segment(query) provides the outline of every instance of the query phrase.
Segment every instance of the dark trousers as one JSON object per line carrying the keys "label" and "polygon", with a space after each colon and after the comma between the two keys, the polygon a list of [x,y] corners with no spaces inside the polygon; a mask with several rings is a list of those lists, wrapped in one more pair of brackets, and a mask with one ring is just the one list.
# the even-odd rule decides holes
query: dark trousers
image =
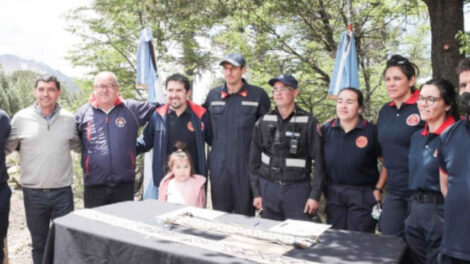
{"label": "dark trousers", "polygon": [[50,224],[51,220],[64,215],[74,210],[72,187],[64,187],[66,188],[50,189],[37,189],[23,188],[25,212],[27,224],[29,230],[31,234],[32,242],[32,255],[34,264],[38,264],[42,263],[46,241],[48,236]]}
{"label": "dark trousers", "polygon": [[438,263],[441,264],[470,264],[470,260],[465,260],[452,257],[444,254],[440,254]]}
{"label": "dark trousers", "polygon": [[411,256],[413,260],[413,263],[421,263],[434,264],[438,263],[438,255],[442,237],[444,217],[443,215],[444,211],[443,204],[422,203],[413,199],[411,205],[410,213],[405,222],[405,238],[411,250]]}
{"label": "dark trousers", "polygon": [[404,234],[404,224],[405,220],[409,214],[410,206],[411,196],[404,196],[388,193],[385,199],[384,203],[383,208],[379,222],[379,228],[383,235],[390,235],[399,236],[405,239]]}
{"label": "dark trousers", "polygon": [[373,186],[355,186],[331,183],[327,188],[326,197],[327,198],[326,205],[327,223],[332,225],[333,228],[338,229],[343,229],[347,230],[374,233],[377,222],[371,215],[372,207],[377,203],[373,195]]}
{"label": "dark trousers", "polygon": [[123,183],[115,185],[109,185],[87,186],[84,187],[84,208],[91,208],[109,204],[116,203],[124,201],[132,201],[134,198],[134,185],[133,181],[128,183]]}
{"label": "dark trousers", "polygon": [[254,216],[255,209],[252,204],[253,202],[253,198],[246,170],[243,174],[237,174],[237,172],[230,172],[227,168],[223,168],[219,165],[211,169],[210,179],[211,183],[211,195],[213,208],[216,210],[232,213],[241,214],[249,216]]}
{"label": "dark trousers", "polygon": [[269,219],[282,221],[288,218],[292,219],[309,221],[312,220],[312,216],[305,214],[304,211],[305,205],[309,197],[311,189],[308,181],[304,181],[285,184],[281,184],[260,178],[260,187],[263,205],[262,217]]}
{"label": "dark trousers", "polygon": [[0,185],[0,263],[3,263],[4,257],[4,240],[6,237],[8,228],[9,220],[10,202],[11,194],[11,190],[6,182],[1,184]]}

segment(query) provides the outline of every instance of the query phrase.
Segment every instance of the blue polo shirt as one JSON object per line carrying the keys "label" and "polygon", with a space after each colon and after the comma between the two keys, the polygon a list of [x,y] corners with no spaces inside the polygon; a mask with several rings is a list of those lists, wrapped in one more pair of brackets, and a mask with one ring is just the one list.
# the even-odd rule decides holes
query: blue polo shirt
{"label": "blue polo shirt", "polygon": [[415,132],[411,139],[410,149],[408,157],[409,161],[409,189],[413,191],[429,192],[430,191],[440,193],[439,168],[438,150],[440,143],[439,135],[455,123],[453,116],[448,116],[440,127],[433,133],[429,132],[427,124],[423,129]]}
{"label": "blue polo shirt", "polygon": [[0,184],[6,183],[5,182],[9,179],[5,162],[5,149],[6,139],[8,138],[10,130],[10,120],[7,114],[2,110],[0,110],[0,144],[1,148],[0,155]]}
{"label": "blue polo shirt", "polygon": [[440,168],[442,172],[448,174],[448,192],[445,200],[444,209],[444,227],[443,236],[441,244],[441,251],[445,254],[454,257],[470,261],[470,152],[470,124],[465,120],[460,120],[449,129],[441,135],[441,142],[439,150]]}
{"label": "blue polo shirt", "polygon": [[380,110],[377,124],[378,130],[378,139],[382,150],[383,160],[385,166],[387,170],[387,189],[391,194],[408,196],[411,193],[408,188],[408,180],[409,176],[408,165],[408,156],[411,137],[413,133],[423,128],[425,124],[420,118],[417,106],[417,101],[419,96],[419,92],[417,89],[408,100],[401,105],[400,109],[397,109],[396,105],[392,102],[384,105]]}
{"label": "blue polo shirt", "polygon": [[322,127],[322,131],[324,142],[324,154],[328,179],[329,182],[351,185],[375,185],[378,179],[379,174],[377,164],[377,159],[381,154],[380,146],[377,137],[377,127],[362,118],[355,128],[347,133],[341,128],[339,119],[335,119]]}

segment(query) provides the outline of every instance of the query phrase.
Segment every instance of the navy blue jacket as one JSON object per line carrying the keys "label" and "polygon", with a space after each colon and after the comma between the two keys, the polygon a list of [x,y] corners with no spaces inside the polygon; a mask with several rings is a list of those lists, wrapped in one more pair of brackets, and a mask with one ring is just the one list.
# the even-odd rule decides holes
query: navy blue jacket
{"label": "navy blue jacket", "polygon": [[[168,130],[168,121],[169,105],[165,104],[155,110],[141,137],[137,141],[137,154],[147,151],[154,147],[152,168],[154,185],[158,187],[160,182],[166,174],[165,170],[167,158]],[[211,134],[210,120],[206,109],[187,100],[188,105],[188,109],[191,115],[191,122],[194,128],[196,139],[198,160],[197,169],[196,171],[203,176],[207,176],[207,171],[204,144],[204,141],[210,143],[211,139]]]}
{"label": "navy blue jacket", "polygon": [[84,174],[84,180],[85,186],[93,186],[107,184],[131,183],[135,181],[135,159],[137,135],[139,127],[144,125],[149,119],[157,104],[132,100],[125,100],[118,98],[113,109],[107,114],[98,107],[92,94],[89,102],[81,107],[77,112],[76,117],[77,126],[82,143],[82,152],[81,163]]}
{"label": "navy blue jacket", "polygon": [[6,140],[8,137],[10,130],[10,120],[7,114],[2,110],[0,110],[0,146],[2,151],[0,151],[0,184],[1,184],[5,183],[8,179],[9,178],[6,167],[5,160],[5,146]]}

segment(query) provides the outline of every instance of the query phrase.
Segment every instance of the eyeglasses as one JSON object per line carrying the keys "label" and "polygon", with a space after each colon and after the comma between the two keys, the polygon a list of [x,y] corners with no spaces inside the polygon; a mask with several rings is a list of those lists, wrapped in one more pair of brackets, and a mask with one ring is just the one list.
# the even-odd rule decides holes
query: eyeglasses
{"label": "eyeglasses", "polygon": [[295,89],[291,87],[274,87],[272,90],[272,92],[273,94],[277,92],[282,92],[290,90],[291,90]]}
{"label": "eyeglasses", "polygon": [[423,103],[423,102],[427,104],[428,105],[432,106],[433,105],[438,101],[442,99],[441,97],[424,97],[420,96],[417,102],[419,103]]}
{"label": "eyeglasses", "polygon": [[108,84],[104,85],[94,85],[93,88],[99,90],[108,90],[113,88],[116,86],[113,84]]}

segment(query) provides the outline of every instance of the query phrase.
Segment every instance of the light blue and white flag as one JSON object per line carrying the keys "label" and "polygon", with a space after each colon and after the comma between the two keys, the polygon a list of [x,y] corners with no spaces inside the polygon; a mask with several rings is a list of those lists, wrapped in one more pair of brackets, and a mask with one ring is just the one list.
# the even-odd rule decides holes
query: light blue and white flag
{"label": "light blue and white flag", "polygon": [[[150,102],[164,103],[165,99],[160,80],[158,76],[153,47],[152,42],[153,38],[149,27],[146,27],[141,31],[138,45],[137,60],[137,87],[147,90],[148,98],[146,99]],[[158,190],[153,181],[152,166],[152,162],[153,150],[145,154],[144,165],[143,199],[158,199]]]}
{"label": "light blue and white flag", "polygon": [[359,77],[357,57],[354,35],[353,35],[352,31],[347,31],[342,33],[340,43],[337,52],[332,77],[330,81],[329,90],[328,94],[331,96],[336,96],[343,88],[350,87],[360,89],[359,84]]}

